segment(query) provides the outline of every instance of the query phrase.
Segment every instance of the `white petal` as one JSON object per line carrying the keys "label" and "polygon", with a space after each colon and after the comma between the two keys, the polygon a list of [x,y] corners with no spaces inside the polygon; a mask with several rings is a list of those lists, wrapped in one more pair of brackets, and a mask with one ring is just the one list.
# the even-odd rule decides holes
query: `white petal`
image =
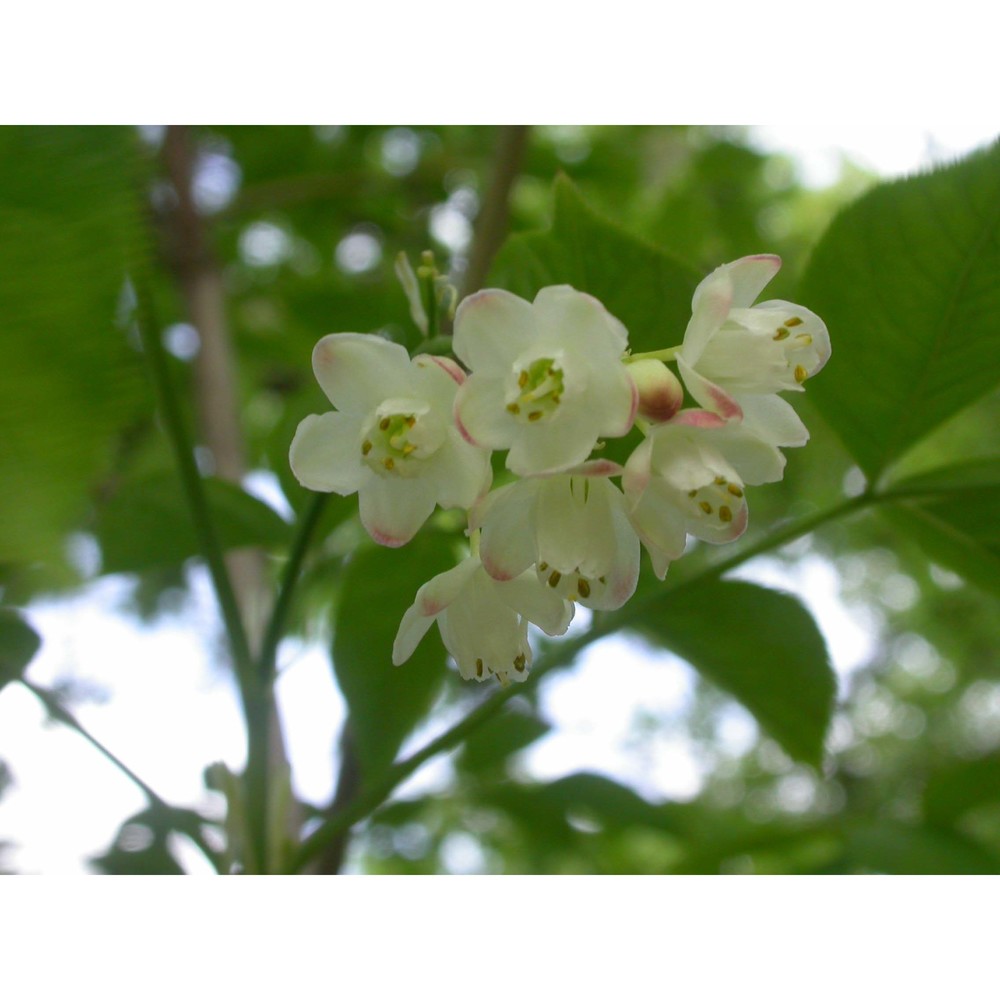
{"label": "white petal", "polygon": [[343,333],[327,335],[320,340],[313,351],[313,368],[319,384],[335,407],[341,411],[367,413],[387,397],[409,395],[411,386],[411,373],[408,353],[402,346],[368,334]]}
{"label": "white petal", "polygon": [[780,481],[783,477],[786,461],[784,456],[777,447],[754,434],[746,425],[730,425],[724,433],[720,433],[713,442],[718,451],[731,465],[745,484],[754,485]]}
{"label": "white petal", "polygon": [[530,425],[514,424],[515,433],[506,462],[507,468],[518,475],[527,476],[558,472],[579,464],[588,458],[599,436],[597,431],[586,417],[586,407],[581,411],[574,410],[564,405],[556,418]]}
{"label": "white petal", "polygon": [[435,618],[422,615],[415,604],[405,612],[393,644],[392,659],[393,664],[398,666],[408,660],[421,640],[430,628]]}
{"label": "white petal", "polygon": [[744,426],[765,441],[779,447],[797,447],[805,445],[809,439],[809,432],[792,406],[787,401],[776,395],[741,396],[740,403],[744,413]]}
{"label": "white petal", "polygon": [[630,519],[642,542],[650,553],[657,576],[662,579],[670,562],[683,555],[686,543],[686,531],[683,517],[664,493],[661,485],[654,481],[649,486],[630,513]]}
{"label": "white petal", "polygon": [[692,396],[699,405],[728,419],[738,419],[743,415],[739,404],[732,395],[700,374],[685,361],[683,357],[677,357],[678,368],[685,385]]}
{"label": "white petal", "polygon": [[498,450],[508,448],[516,433],[517,426],[512,415],[506,411],[504,380],[488,375],[473,373],[458,390],[454,405],[454,415],[458,428],[465,439],[474,445]]}
{"label": "white petal", "polygon": [[618,359],[627,348],[628,333],[623,324],[609,313],[600,301],[567,285],[543,287],[537,294],[533,304],[536,312],[539,346],[563,347],[588,358]]}
{"label": "white petal", "polygon": [[489,451],[472,445],[463,439],[455,428],[450,428],[445,445],[428,460],[428,468],[425,474],[434,482],[437,502],[443,508],[456,508],[468,509],[488,490],[492,479],[492,470]]}
{"label": "white petal", "polygon": [[633,425],[639,402],[638,388],[624,363],[612,362],[594,370],[589,381],[586,403],[589,417],[594,423],[597,435],[604,437],[620,437],[625,435]]}
{"label": "white petal", "polygon": [[360,417],[354,414],[330,412],[325,414],[307,416],[299,425],[290,448],[290,465],[298,481],[308,489],[348,495],[358,490],[372,473],[363,463],[360,448]]}
{"label": "white petal", "polygon": [[435,506],[435,483],[422,478],[407,479],[372,475],[359,491],[359,510],[362,523],[371,537],[380,544],[390,547],[399,547],[411,540],[433,511]]}
{"label": "white petal", "polygon": [[621,499],[611,504],[611,529],[614,541],[612,562],[604,574],[606,584],[601,588],[594,588],[591,599],[581,597],[580,602],[595,610],[614,610],[624,605],[634,593],[637,586],[640,568],[640,540],[627,515],[624,499],[612,485],[607,484]]}
{"label": "white petal", "polygon": [[510,581],[497,585],[497,596],[519,614],[551,636],[564,634],[573,618],[575,609],[572,603],[561,598],[550,588],[539,582],[538,578],[534,572],[527,572]]}
{"label": "white petal", "polygon": [[474,509],[470,518],[470,529],[481,527],[480,554],[484,569],[494,579],[500,581],[510,580],[522,573],[537,560],[537,547],[535,506],[541,482],[537,480],[523,480],[492,492]]}
{"label": "white petal", "polygon": [[764,254],[748,256],[723,266],[727,269],[732,286],[732,308],[745,308],[751,306],[766,286],[780,270],[782,262],[778,255]]}
{"label": "white petal", "polygon": [[805,366],[811,378],[826,364],[831,354],[831,347],[829,333],[825,323],[821,318],[810,310],[800,305],[782,300],[770,300],[759,304],[756,308],[760,310],[779,310],[783,313],[782,320],[786,321],[790,318],[798,319],[802,322],[792,328],[792,336],[797,339],[806,334],[811,339],[811,351],[815,353],[815,359]]}
{"label": "white petal", "polygon": [[457,309],[454,325],[453,352],[473,372],[479,371],[500,376],[506,375],[514,359],[533,342],[536,336],[535,314],[530,303],[507,291],[496,289],[484,289],[462,300]]}
{"label": "white petal", "polygon": [[725,268],[718,268],[703,280],[695,290],[692,303],[692,315],[685,332],[679,357],[683,357],[692,366],[696,365],[708,342],[728,316],[732,300],[732,283]]}
{"label": "white petal", "polygon": [[578,571],[589,578],[606,574],[614,560],[616,540],[613,535],[611,492],[616,488],[605,479],[578,479],[564,475],[542,481],[537,508],[538,559],[564,574]]}

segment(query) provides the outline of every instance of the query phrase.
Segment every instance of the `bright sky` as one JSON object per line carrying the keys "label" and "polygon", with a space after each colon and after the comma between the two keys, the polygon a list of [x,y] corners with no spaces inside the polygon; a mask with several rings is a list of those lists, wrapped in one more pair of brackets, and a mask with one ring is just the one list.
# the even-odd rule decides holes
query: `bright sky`
{"label": "bright sky", "polygon": [[[192,613],[145,628],[116,613],[129,587],[125,579],[101,578],[77,598],[34,605],[27,615],[45,641],[29,675],[43,686],[68,679],[93,695],[74,710],[81,721],[168,801],[219,810],[221,805],[203,790],[202,770],[218,759],[238,769],[243,757],[242,725],[230,681],[212,668],[205,646],[214,607],[204,576],[196,572]],[[643,711],[669,719],[683,714],[693,694],[693,674],[688,666],[665,652],[650,653],[613,636],[590,648],[574,668],[543,683],[543,709],[559,733],[541,741],[522,760],[526,771],[542,779],[585,768],[616,775],[650,796],[690,797],[698,792],[704,767],[685,738],[660,733],[637,749],[631,728]],[[0,758],[9,764],[16,784],[0,799],[0,840],[17,844],[5,860],[18,871],[53,874],[86,872],[85,858],[108,847],[123,819],[142,808],[145,800],[132,784],[73,732],[44,722],[44,711],[29,693],[13,684],[0,695]],[[820,186],[835,178],[841,151],[888,177],[947,160],[992,140],[997,133],[987,128],[953,124],[921,128],[856,126],[840,129],[809,125],[764,127],[756,133],[761,146],[795,152],[806,182]],[[314,803],[328,799],[333,782],[332,750],[344,712],[323,651],[286,644],[281,651],[283,672],[277,688],[299,795]],[[821,560],[807,556],[790,576],[773,561],[757,560],[740,575],[797,591],[816,616],[841,674],[864,662],[871,645],[866,628],[839,600],[836,574]],[[735,704],[722,734],[734,754],[754,739],[754,722]],[[473,870],[478,860],[474,843],[458,840],[447,861],[454,871]],[[448,766],[438,761],[410,780],[420,787],[445,781]],[[208,873],[207,865],[192,847],[181,854],[193,873]],[[608,662],[613,660],[614,680],[608,683]]]}

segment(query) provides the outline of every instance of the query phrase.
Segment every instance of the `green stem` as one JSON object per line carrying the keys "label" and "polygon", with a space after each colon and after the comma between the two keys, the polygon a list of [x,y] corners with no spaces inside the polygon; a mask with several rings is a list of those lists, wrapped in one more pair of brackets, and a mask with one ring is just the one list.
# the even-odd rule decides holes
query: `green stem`
{"label": "green stem", "polygon": [[643,360],[660,360],[665,362],[674,361],[681,348],[682,344],[674,347],[666,348],[654,351],[625,355],[622,360],[627,364]]}
{"label": "green stem", "polygon": [[258,682],[263,686],[270,686],[274,677],[277,649],[285,630],[292,605],[293,596],[311,539],[324,511],[330,495],[318,492],[313,497],[300,520],[295,538],[282,574],[277,598],[268,623],[257,662]]}
{"label": "green stem", "polygon": [[[169,814],[179,814],[183,811],[171,805],[160,796],[138,775],[131,768],[84,727],[53,693],[23,678],[19,681],[42,703],[51,717],[76,732],[143,792],[150,806]],[[182,831],[194,842],[217,871],[222,871],[222,861],[218,854],[212,849],[197,828],[191,828],[189,824],[184,824]]]}
{"label": "green stem", "polygon": [[136,323],[155,390],[166,433],[169,438],[201,551],[206,561],[219,605],[240,690],[248,732],[248,750],[246,775],[251,847],[254,857],[248,868],[263,871],[267,863],[267,800],[270,705],[269,691],[258,684],[248,640],[235,594],[226,566],[201,475],[195,461],[193,447],[170,374],[168,360],[160,339],[149,292],[143,279],[137,275],[135,279],[137,302]]}
{"label": "green stem", "polygon": [[[754,557],[812,532],[831,521],[861,510],[883,500],[874,494],[865,493],[790,524],[756,543],[680,582],[671,584],[615,613],[602,616],[586,633],[551,645],[533,668],[529,683],[534,683],[550,670],[569,661],[588,645],[620,629],[639,617],[667,595],[721,576]],[[428,760],[460,743],[484,723],[495,716],[508,700],[525,689],[522,684],[497,691],[464,718],[424,747],[393,765],[379,781],[364,788],[348,807],[328,820],[303,842],[293,860],[293,871],[301,870],[341,833],[370,814],[387,799],[394,789]]]}

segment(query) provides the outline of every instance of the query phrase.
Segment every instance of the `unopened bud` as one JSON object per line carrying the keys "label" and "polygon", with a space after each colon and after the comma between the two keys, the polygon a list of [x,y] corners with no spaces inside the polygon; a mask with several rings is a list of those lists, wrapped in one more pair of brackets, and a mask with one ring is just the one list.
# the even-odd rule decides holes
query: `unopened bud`
{"label": "unopened bud", "polygon": [[628,365],[628,369],[637,387],[639,396],[638,415],[651,422],[658,423],[670,420],[680,409],[683,403],[683,389],[679,380],[664,362],[657,360],[647,359],[637,361]]}

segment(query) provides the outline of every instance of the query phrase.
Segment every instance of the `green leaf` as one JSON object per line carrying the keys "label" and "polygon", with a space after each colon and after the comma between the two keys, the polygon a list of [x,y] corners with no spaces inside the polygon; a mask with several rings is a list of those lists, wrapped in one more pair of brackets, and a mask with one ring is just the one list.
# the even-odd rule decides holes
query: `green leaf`
{"label": "green leaf", "polygon": [[910,825],[883,820],[877,823],[855,825],[848,831],[845,858],[848,871],[906,875],[945,875],[1000,874],[1000,857],[970,839],[952,831]]}
{"label": "green leaf", "polygon": [[348,706],[364,781],[374,779],[390,765],[404,739],[426,714],[447,675],[444,650],[434,626],[407,662],[396,668],[391,661],[392,645],[403,615],[423,583],[454,565],[447,539],[425,530],[400,551],[378,547],[362,550],[348,566],[334,620],[333,661],[338,684]]}
{"label": "green leaf", "polygon": [[932,559],[988,591],[1000,594],[1000,525],[995,514],[1000,508],[1000,460],[977,460],[952,464],[898,481],[889,489],[889,495],[900,497],[896,503],[881,509],[890,522],[915,539]]}
{"label": "green leaf", "polygon": [[134,185],[135,137],[131,130],[102,128],[12,128],[0,129],[0,331],[5,349],[0,374],[0,481],[4,483],[0,522],[0,560],[61,562],[63,534],[77,525],[84,515],[91,486],[111,469],[118,431],[148,409],[148,390],[137,351],[130,346],[116,315],[125,285],[127,256],[140,237],[141,225]]}
{"label": "green leaf", "polygon": [[525,711],[520,711],[509,705],[503,713],[491,719],[468,736],[463,746],[460,762],[464,769],[472,771],[489,771],[504,767],[509,756],[529,745],[550,731],[550,726],[535,715]]}
{"label": "green leaf", "polygon": [[24,670],[36,654],[41,644],[41,638],[15,609],[0,606],[0,690],[8,683],[21,677]]}
{"label": "green leaf", "polygon": [[944,826],[950,826],[969,810],[988,803],[1000,803],[1000,754],[996,752],[974,760],[957,762],[932,774],[927,783],[924,794],[924,815],[929,822]]}
{"label": "green leaf", "polygon": [[548,232],[516,235],[508,240],[498,253],[490,273],[490,282],[531,300],[540,288],[550,285],[567,284],[596,296],[628,329],[630,346],[635,353],[679,345],[691,314],[691,298],[701,276],[691,268],[597,215],[585,202],[576,187],[563,175],[554,183],[555,207],[552,227]]}
{"label": "green leaf", "polygon": [[[201,552],[184,492],[177,476],[164,472],[125,484],[99,512],[95,532],[102,550],[102,571],[106,573],[134,572],[178,564]],[[292,529],[270,506],[231,483],[216,479],[206,479],[204,485],[223,549],[249,546],[278,547],[289,544]]]}
{"label": "green leaf", "polygon": [[787,594],[741,581],[713,581],[675,589],[629,624],[684,658],[705,676],[737,698],[793,758],[818,766],[822,756],[824,738],[831,716],[837,687],[825,643],[811,615],[796,599]]}
{"label": "green leaf", "polygon": [[825,319],[831,332],[833,355],[829,365],[809,388],[810,395],[872,481],[924,436],[1000,383],[1000,344],[996,322],[1000,301],[1000,143],[948,168],[879,186],[838,216],[814,252],[798,298]]}

